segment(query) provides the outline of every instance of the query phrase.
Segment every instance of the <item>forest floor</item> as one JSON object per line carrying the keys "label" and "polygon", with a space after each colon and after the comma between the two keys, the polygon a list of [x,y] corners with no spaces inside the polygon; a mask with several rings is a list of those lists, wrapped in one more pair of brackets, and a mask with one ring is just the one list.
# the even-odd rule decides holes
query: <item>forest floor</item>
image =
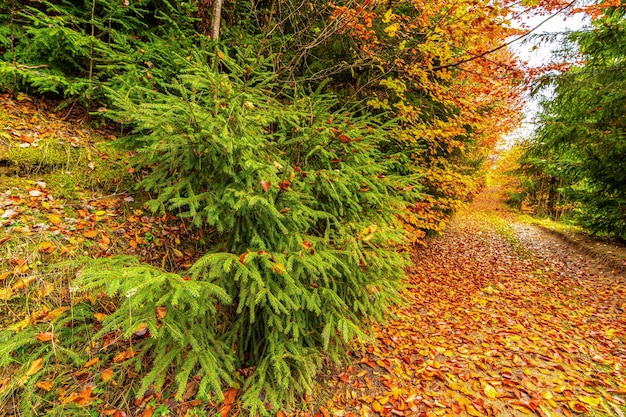
{"label": "forest floor", "polygon": [[[547,231],[506,210],[499,191],[489,187],[465,211],[458,213],[445,234],[412,251],[413,265],[409,270],[408,301],[386,325],[371,329],[378,342],[353,355],[353,363],[322,375],[316,395],[301,403],[294,415],[321,417],[412,416],[561,416],[582,415],[623,417],[626,413],[626,284],[624,269],[625,249],[577,235]],[[125,154],[110,149],[111,131],[94,132],[84,128],[78,112],[55,113],[28,98],[0,96],[0,301],[0,328],[24,329],[66,309],[72,295],[70,275],[52,283],[44,266],[58,261],[125,253],[168,268],[186,268],[192,263],[202,236],[171,216],[155,217],[134,201],[141,198],[130,191],[134,175]],[[113,387],[116,377],[105,364],[88,360],[82,370],[72,375],[76,385],[57,393],[61,403],[78,407],[101,405],[104,414],[125,415],[112,407]],[[197,404],[190,400],[183,405],[143,398],[126,408],[134,415],[191,415]],[[0,389],[13,378],[0,371]],[[34,386],[42,392],[50,389],[47,381],[41,380]],[[14,404],[4,405],[0,415],[12,415]],[[93,383],[105,384],[107,388],[91,392]]]}
{"label": "forest floor", "polygon": [[574,238],[519,221],[522,217],[505,210],[498,189],[487,189],[465,210],[457,214],[445,234],[430,241],[428,247],[413,250],[414,265],[409,270],[410,286],[408,305],[397,311],[397,318],[373,330],[378,343],[367,348],[359,360],[341,371],[326,386],[333,396],[324,409],[331,415],[367,415],[373,412],[388,416],[514,416],[539,415],[544,417],[582,415],[623,417],[626,412],[626,278],[619,264],[625,249],[581,237]]}

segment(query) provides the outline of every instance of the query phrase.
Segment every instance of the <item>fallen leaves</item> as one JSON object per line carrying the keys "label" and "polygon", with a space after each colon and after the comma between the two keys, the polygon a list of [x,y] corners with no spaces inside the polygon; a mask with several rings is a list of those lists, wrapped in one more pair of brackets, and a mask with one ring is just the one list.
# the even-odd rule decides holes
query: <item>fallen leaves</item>
{"label": "fallen leaves", "polygon": [[31,376],[36,374],[42,367],[44,362],[43,358],[38,358],[31,363],[25,374],[27,376]]}
{"label": "fallen leaves", "polygon": [[40,333],[35,336],[39,341],[44,342],[52,341],[54,338],[54,333],[52,332],[43,332],[41,333]]}
{"label": "fallen leaves", "polygon": [[587,415],[593,412],[620,415],[625,403],[626,390],[619,392],[625,380],[626,352],[619,348],[626,335],[626,317],[620,312],[603,307],[626,293],[624,282],[615,277],[592,275],[574,262],[565,274],[558,255],[546,256],[546,263],[552,260],[555,264],[536,264],[532,258],[522,257],[507,240],[493,230],[489,217],[476,209],[456,219],[449,233],[431,242],[430,246],[416,250],[413,256],[415,263],[409,269],[411,287],[408,306],[396,312],[398,319],[390,321],[386,326],[371,329],[378,343],[366,348],[366,354],[359,358],[356,372],[343,371],[337,374],[335,396],[327,405],[331,413],[338,415],[358,414],[362,410],[387,417],[407,415],[430,416],[538,416],[545,417]]}

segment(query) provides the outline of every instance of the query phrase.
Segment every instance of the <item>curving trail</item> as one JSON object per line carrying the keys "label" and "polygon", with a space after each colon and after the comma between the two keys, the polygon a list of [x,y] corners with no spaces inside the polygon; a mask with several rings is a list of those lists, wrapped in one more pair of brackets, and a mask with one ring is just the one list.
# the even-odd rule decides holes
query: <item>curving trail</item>
{"label": "curving trail", "polygon": [[378,344],[367,348],[367,353],[330,383],[335,394],[321,413],[347,417],[359,415],[408,416],[621,416],[626,414],[626,278],[611,271],[552,236],[530,226],[517,224],[492,202],[496,200],[488,192],[477,199],[468,210],[458,215],[445,235],[432,241],[428,248],[416,248],[413,254],[414,265],[410,270],[410,302],[387,326],[374,329]]}

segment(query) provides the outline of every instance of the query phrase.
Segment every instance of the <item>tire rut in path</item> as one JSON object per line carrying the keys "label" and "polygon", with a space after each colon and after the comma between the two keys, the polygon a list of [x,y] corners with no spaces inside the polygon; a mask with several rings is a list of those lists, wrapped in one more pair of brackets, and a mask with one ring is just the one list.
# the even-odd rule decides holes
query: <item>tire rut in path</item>
{"label": "tire rut in path", "polygon": [[408,305],[397,312],[398,318],[373,330],[378,342],[376,346],[369,346],[365,355],[339,375],[329,409],[334,415],[435,416],[519,416],[624,415],[626,391],[626,315],[621,307],[626,295],[625,278],[604,270],[589,259],[532,228],[517,225],[513,227],[517,240],[511,238],[511,232],[502,233],[504,221],[490,208],[484,209],[479,203],[458,216],[445,235],[433,240],[427,248],[416,248],[412,255],[415,264],[408,270],[411,286]]}

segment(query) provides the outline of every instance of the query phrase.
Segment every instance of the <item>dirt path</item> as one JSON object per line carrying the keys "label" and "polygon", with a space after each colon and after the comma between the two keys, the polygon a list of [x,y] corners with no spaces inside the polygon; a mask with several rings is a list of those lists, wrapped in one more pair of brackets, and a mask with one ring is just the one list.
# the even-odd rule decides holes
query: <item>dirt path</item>
{"label": "dirt path", "polygon": [[532,226],[517,224],[487,194],[482,196],[465,212],[459,214],[445,235],[433,241],[429,247],[416,249],[412,256],[410,303],[386,327],[374,329],[378,342],[378,347],[370,347],[357,365],[349,367],[334,382],[336,395],[323,411],[342,416],[381,414],[385,416],[526,416],[568,416],[573,415],[624,416],[626,392],[626,279],[550,235]]}

